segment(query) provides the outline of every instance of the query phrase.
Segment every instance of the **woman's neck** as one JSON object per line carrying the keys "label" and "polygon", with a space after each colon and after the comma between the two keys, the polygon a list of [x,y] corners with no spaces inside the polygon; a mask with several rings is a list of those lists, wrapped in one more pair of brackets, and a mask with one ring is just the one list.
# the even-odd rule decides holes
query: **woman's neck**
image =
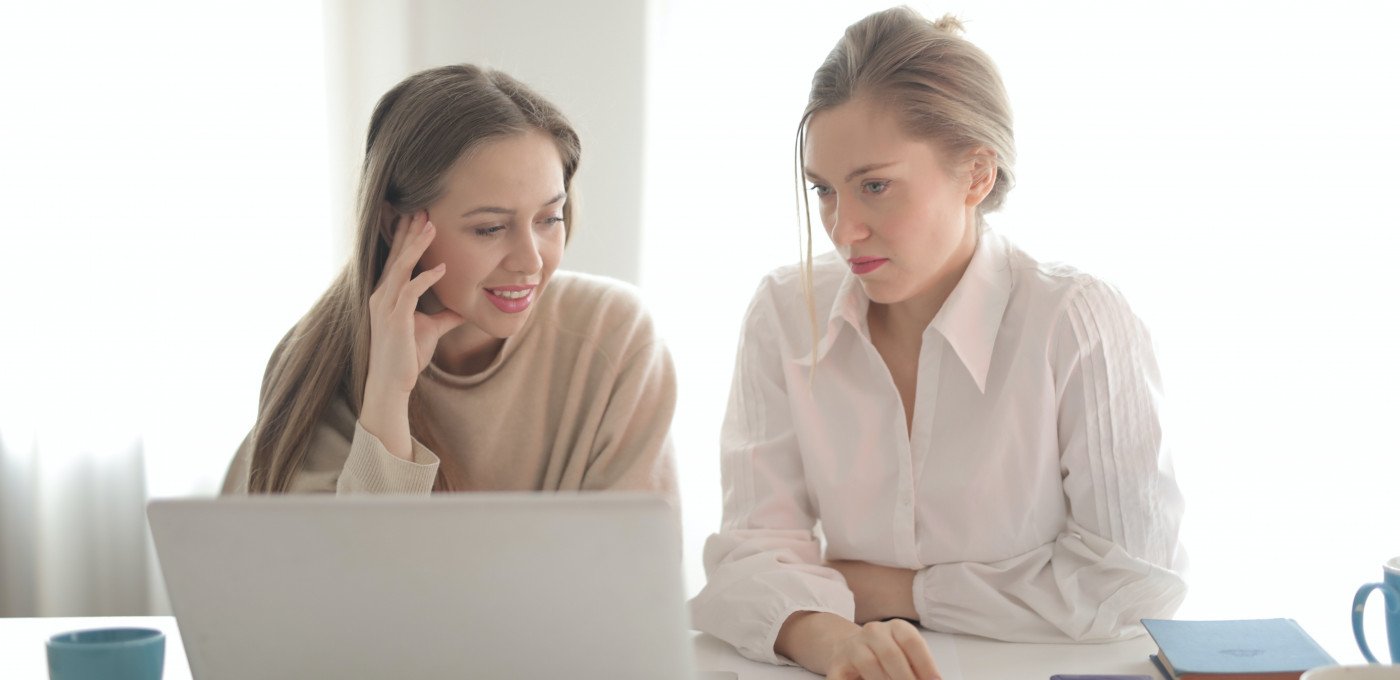
{"label": "woman's neck", "polygon": [[963,241],[950,259],[944,271],[940,272],[930,287],[903,301],[885,304],[871,302],[867,315],[867,321],[872,327],[879,325],[885,337],[895,339],[903,343],[920,342],[923,334],[965,274],[977,246],[979,230],[974,226],[969,228],[970,234]]}
{"label": "woman's neck", "polygon": [[504,339],[491,337],[470,324],[464,324],[441,338],[434,352],[432,362],[442,370],[452,375],[465,376],[477,374],[489,367],[499,354],[505,343]]}
{"label": "woman's neck", "polygon": [[[482,372],[495,360],[504,345],[505,340],[491,336],[472,323],[468,322],[460,325],[441,337],[433,353],[432,363],[442,370],[452,375],[467,376]],[[429,315],[446,309],[432,292],[428,291],[420,298],[418,310]]]}

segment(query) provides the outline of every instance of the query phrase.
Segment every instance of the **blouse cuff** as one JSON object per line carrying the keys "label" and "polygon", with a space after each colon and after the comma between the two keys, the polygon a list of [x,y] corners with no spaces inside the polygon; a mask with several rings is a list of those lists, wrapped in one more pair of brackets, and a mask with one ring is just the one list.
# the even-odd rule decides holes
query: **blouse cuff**
{"label": "blouse cuff", "polygon": [[915,609],[919,616],[920,625],[926,629],[933,630],[931,624],[934,620],[932,616],[933,610],[932,606],[934,599],[928,591],[931,586],[931,572],[934,567],[930,566],[917,571],[913,582],[912,595]]}
{"label": "blouse cuff", "polygon": [[410,494],[425,495],[431,493],[439,465],[439,458],[417,440],[412,438],[412,461],[405,460],[391,454],[380,440],[365,430],[357,420],[350,452],[337,485],[337,494],[369,493],[374,494]]}

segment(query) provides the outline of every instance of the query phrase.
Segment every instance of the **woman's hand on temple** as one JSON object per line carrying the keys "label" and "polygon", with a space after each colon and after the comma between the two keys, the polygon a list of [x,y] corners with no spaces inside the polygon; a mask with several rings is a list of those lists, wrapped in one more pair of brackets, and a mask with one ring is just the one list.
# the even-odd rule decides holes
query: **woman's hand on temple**
{"label": "woman's hand on temple", "polygon": [[449,309],[430,315],[417,311],[418,299],[446,273],[446,265],[442,264],[414,276],[412,272],[436,234],[435,226],[427,220],[426,210],[399,219],[385,267],[376,289],[370,296],[371,344],[368,382],[405,395],[411,392],[419,375],[427,366],[441,337],[463,322],[463,318]]}
{"label": "woman's hand on temple", "polygon": [[366,430],[380,439],[392,454],[410,461],[412,455],[407,413],[408,399],[420,374],[430,361],[441,337],[464,322],[460,315],[448,309],[429,315],[417,310],[419,298],[446,273],[445,263],[414,276],[414,270],[436,233],[424,210],[399,219],[385,265],[376,289],[369,298],[370,356],[360,421]]}

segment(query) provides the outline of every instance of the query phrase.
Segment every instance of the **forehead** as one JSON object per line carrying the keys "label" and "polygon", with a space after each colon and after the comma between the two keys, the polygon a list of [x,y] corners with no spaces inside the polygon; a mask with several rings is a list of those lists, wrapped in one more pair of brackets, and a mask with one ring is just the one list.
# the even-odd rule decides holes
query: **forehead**
{"label": "forehead", "polygon": [[806,169],[834,182],[852,169],[869,163],[905,160],[910,155],[926,156],[932,149],[932,144],[908,135],[888,107],[875,105],[866,98],[856,98],[815,114],[808,121],[804,149]]}
{"label": "forehead", "polygon": [[561,193],[564,187],[563,162],[553,139],[541,131],[530,131],[497,138],[479,144],[456,161],[444,177],[443,201],[454,203],[489,202],[495,204],[519,202],[537,206],[541,200]]}

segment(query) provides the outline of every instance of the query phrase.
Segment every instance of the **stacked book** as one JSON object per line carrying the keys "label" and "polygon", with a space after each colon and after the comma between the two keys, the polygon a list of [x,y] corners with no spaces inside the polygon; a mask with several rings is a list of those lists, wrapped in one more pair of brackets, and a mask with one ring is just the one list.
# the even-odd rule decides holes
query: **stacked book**
{"label": "stacked book", "polygon": [[1337,664],[1293,619],[1270,619],[1203,621],[1143,619],[1142,623],[1157,644],[1159,651],[1150,657],[1167,680],[1296,680],[1308,669]]}

